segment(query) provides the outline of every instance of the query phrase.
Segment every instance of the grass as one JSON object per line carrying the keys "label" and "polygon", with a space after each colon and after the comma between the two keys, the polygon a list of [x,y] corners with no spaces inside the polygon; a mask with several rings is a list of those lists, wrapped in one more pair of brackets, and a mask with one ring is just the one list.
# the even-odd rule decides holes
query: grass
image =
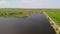
{"label": "grass", "polygon": [[56,23],[57,24],[60,26],[60,10],[49,10],[45,12],[47,12],[47,13]]}
{"label": "grass", "polygon": [[23,18],[27,17],[31,15],[31,13],[40,13],[42,11],[38,10],[29,10],[17,9],[0,9],[0,17],[11,18]]}

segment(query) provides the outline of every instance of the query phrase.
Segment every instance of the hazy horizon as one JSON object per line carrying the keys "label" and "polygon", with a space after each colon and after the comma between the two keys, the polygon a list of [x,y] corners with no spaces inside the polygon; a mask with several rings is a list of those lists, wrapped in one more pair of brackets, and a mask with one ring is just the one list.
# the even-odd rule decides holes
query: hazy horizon
{"label": "hazy horizon", "polygon": [[0,0],[0,8],[19,8],[32,9],[60,9],[60,0]]}

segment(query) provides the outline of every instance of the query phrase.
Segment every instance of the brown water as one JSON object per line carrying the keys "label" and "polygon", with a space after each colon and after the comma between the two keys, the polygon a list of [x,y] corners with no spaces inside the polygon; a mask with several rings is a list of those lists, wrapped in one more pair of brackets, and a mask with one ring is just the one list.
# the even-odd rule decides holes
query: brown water
{"label": "brown water", "polygon": [[49,23],[49,22],[43,14],[32,14],[32,15],[26,18],[0,18],[0,34],[56,34],[54,30]]}

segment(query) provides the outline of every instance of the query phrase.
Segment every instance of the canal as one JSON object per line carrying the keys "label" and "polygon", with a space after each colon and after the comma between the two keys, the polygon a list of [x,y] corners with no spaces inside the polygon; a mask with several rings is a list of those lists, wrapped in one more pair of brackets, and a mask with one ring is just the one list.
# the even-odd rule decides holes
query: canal
{"label": "canal", "polygon": [[56,33],[52,27],[49,22],[46,18],[44,14],[32,14],[32,15],[26,18],[0,18],[0,34],[56,34]]}

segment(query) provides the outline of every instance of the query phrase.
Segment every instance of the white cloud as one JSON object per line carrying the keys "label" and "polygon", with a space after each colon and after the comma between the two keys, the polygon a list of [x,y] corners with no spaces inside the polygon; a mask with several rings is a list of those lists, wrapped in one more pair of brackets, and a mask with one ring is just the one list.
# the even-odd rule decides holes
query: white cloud
{"label": "white cloud", "polygon": [[[0,0],[0,8],[3,8],[1,7],[6,8],[60,8],[60,2],[56,2],[55,0],[51,1],[53,0],[15,0],[17,1],[11,0]],[[11,3],[11,1],[12,1],[12,2]]]}
{"label": "white cloud", "polygon": [[20,0],[23,2],[28,2],[32,0],[30,0]]}
{"label": "white cloud", "polygon": [[21,2],[26,3],[37,2],[37,0],[21,0]]}
{"label": "white cloud", "polygon": [[8,6],[9,4],[9,2],[4,0],[3,0],[1,1],[0,2],[0,6]]}

